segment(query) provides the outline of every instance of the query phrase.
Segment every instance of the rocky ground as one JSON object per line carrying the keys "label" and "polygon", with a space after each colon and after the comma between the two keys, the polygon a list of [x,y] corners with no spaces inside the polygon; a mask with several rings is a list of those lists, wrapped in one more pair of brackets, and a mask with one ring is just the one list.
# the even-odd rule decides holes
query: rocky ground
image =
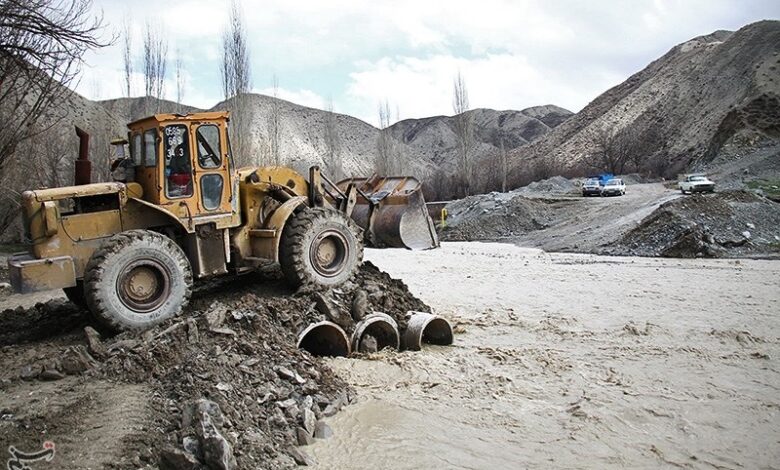
{"label": "rocky ground", "polygon": [[[553,251],[624,255],[682,257],[774,257],[780,254],[780,207],[775,196],[777,184],[769,157],[779,150],[774,148],[771,155],[762,150],[756,159],[744,159],[738,164],[722,163],[714,173],[718,189],[715,194],[680,195],[675,182],[648,182],[634,175],[626,176],[627,190],[625,197],[581,197],[578,181],[555,177],[506,193],[491,193],[469,197],[447,204],[448,218],[446,225],[440,227],[442,240],[457,241],[498,241]],[[753,169],[760,170],[765,177],[754,175]]]}
{"label": "rocky ground", "polygon": [[664,203],[649,216],[615,243],[602,250],[607,254],[676,257],[730,257],[775,256],[780,255],[780,204],[750,192],[740,191],[727,191],[713,194],[701,194],[677,199]]}
{"label": "rocky ground", "polygon": [[[0,374],[0,443],[28,451],[39,450],[43,440],[55,442],[57,469],[106,468],[128,469],[265,468],[286,468],[310,462],[310,457],[296,447],[333,434],[322,418],[334,414],[354,399],[353,389],[318,359],[296,348],[297,334],[309,323],[327,318],[341,323],[348,332],[355,326],[354,318],[376,309],[393,316],[403,330],[407,310],[430,310],[407,291],[406,286],[366,262],[354,282],[323,294],[290,291],[274,271],[199,286],[186,314],[141,334],[127,333],[113,336],[99,329],[86,312],[51,292],[47,301],[24,307],[23,296],[0,294],[1,306],[23,304],[0,312],[0,347],[3,359]],[[359,307],[352,306],[356,297],[362,297]]]}

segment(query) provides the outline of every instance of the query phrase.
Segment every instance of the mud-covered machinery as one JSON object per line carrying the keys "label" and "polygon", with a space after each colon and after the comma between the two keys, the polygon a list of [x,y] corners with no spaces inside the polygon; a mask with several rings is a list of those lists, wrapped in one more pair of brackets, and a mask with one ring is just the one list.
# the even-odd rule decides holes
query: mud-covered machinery
{"label": "mud-covered machinery", "polygon": [[379,247],[433,248],[439,244],[429,218],[421,216],[425,208],[418,182],[412,178],[374,178],[333,183],[313,166],[307,178],[286,166],[235,169],[228,138],[228,112],[209,112],[184,115],[160,114],[129,123],[128,139],[114,142],[119,154],[112,168],[116,182],[91,184],[87,134],[78,130],[81,146],[74,186],[26,191],[22,197],[22,214],[29,250],[9,258],[11,283],[19,293],[62,288],[70,300],[87,307],[101,322],[114,329],[142,329],[178,314],[188,301],[194,279],[249,272],[265,264],[279,263],[288,281],[295,285],[337,286],[353,275],[362,259],[363,241]]}

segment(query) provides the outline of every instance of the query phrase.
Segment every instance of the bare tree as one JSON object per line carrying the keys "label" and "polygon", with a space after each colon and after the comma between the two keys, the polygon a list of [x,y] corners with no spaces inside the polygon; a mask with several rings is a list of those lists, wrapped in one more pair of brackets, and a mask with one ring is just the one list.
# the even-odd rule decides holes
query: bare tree
{"label": "bare tree", "polygon": [[180,49],[176,48],[175,69],[176,93],[176,102],[180,112],[181,112],[183,103],[186,83],[186,78],[184,74],[184,67]]}
{"label": "bare tree", "polygon": [[125,87],[125,96],[128,97],[132,96],[132,76],[133,72],[132,51],[132,25],[128,17],[126,16],[123,22],[122,36],[123,50],[124,81]]}
{"label": "bare tree", "polygon": [[[165,79],[167,71],[167,65],[168,43],[159,24],[148,20],[146,24],[144,39],[143,56],[143,60],[145,87],[145,92],[146,96],[151,96],[161,100],[165,97]],[[155,110],[159,112],[159,100]]]}
{"label": "bare tree", "polygon": [[380,131],[377,137],[377,154],[375,158],[375,172],[381,175],[391,175],[400,172],[402,166],[396,146],[396,142],[391,133],[390,127],[391,115],[390,103],[386,100],[378,105],[378,112]]}
{"label": "bare tree", "polygon": [[227,99],[250,91],[251,87],[250,65],[249,54],[246,38],[246,30],[242,18],[242,13],[240,5],[236,0],[231,0],[228,24],[223,32],[222,41],[222,65],[221,72],[224,96]]}
{"label": "bare tree", "polygon": [[633,135],[629,129],[618,131],[613,131],[605,127],[594,132],[592,136],[592,142],[595,148],[588,159],[588,163],[591,167],[600,171],[606,171],[615,174],[622,174],[626,168],[627,164],[630,160],[633,149],[634,142]]}
{"label": "bare tree", "polygon": [[278,79],[276,75],[272,76],[272,98],[268,115],[268,135],[269,155],[270,163],[274,165],[281,165],[280,151],[281,115],[281,103],[278,94]]}
{"label": "bare tree", "polygon": [[469,103],[468,92],[465,81],[459,70],[454,80],[453,89],[453,104],[455,131],[458,142],[458,167],[463,184],[464,192],[466,196],[470,195],[473,177],[472,156],[474,145],[474,130],[473,115],[469,112]]}
{"label": "bare tree", "polygon": [[505,147],[505,133],[503,129],[498,132],[500,133],[499,137],[500,141],[499,152],[500,178],[501,184],[501,192],[507,192],[508,168],[508,160],[507,151]]}
{"label": "bare tree", "polygon": [[[71,94],[67,87],[72,84],[79,74],[83,56],[86,51],[108,45],[113,39],[106,42],[98,38],[103,26],[102,17],[93,15],[91,11],[92,5],[90,0],[0,0],[0,123],[0,168],[4,168],[4,162],[9,158],[20,143],[47,129],[64,116],[56,113],[56,105]],[[45,124],[41,118],[45,116]]]}
{"label": "bare tree", "polygon": [[325,133],[324,137],[326,150],[325,158],[325,163],[329,173],[334,179],[339,180],[347,176],[344,170],[343,163],[343,157],[341,153],[341,140],[338,131],[338,120],[334,110],[332,98],[328,102],[326,107],[325,126]]}
{"label": "bare tree", "polygon": [[228,21],[222,35],[222,59],[220,68],[224,98],[232,100],[230,135],[235,159],[239,167],[259,163],[252,160],[250,147],[252,129],[250,111],[245,94],[249,92],[251,88],[250,63],[246,32],[242,19],[242,12],[238,0],[231,0]]}

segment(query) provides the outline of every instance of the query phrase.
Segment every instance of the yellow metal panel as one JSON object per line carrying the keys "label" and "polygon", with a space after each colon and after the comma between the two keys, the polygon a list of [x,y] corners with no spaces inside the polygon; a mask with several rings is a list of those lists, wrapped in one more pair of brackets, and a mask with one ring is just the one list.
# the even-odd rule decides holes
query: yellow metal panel
{"label": "yellow metal panel", "polygon": [[62,217],[61,221],[65,234],[72,240],[76,242],[111,236],[122,231],[122,223],[119,210],[108,210],[97,212],[66,215]]}
{"label": "yellow metal panel", "polygon": [[25,197],[31,198],[40,202],[45,201],[59,200],[68,198],[79,197],[123,192],[125,188],[124,183],[97,183],[91,184],[56,188],[25,191],[31,195]]}
{"label": "yellow metal panel", "polygon": [[76,286],[76,277],[73,260],[67,256],[42,259],[36,259],[27,254],[13,256],[8,262],[10,282],[17,292],[25,293]]}
{"label": "yellow metal panel", "polygon": [[50,237],[57,233],[58,229],[58,223],[57,219],[58,217],[57,204],[53,201],[47,201],[43,203],[43,214],[45,231],[45,235]]}
{"label": "yellow metal panel", "polygon": [[252,250],[254,257],[268,259],[275,262],[279,260],[279,247],[284,226],[287,220],[296,208],[306,203],[307,198],[302,196],[298,196],[287,201],[275,210],[263,228],[275,231],[275,236],[271,238],[252,238],[251,241]]}

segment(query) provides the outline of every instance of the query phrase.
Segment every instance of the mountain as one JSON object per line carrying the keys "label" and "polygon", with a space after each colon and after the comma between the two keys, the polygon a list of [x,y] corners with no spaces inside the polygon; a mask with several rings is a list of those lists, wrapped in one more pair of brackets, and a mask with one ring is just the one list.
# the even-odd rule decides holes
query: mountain
{"label": "mountain", "polygon": [[172,101],[168,100],[160,99],[150,96],[145,96],[141,97],[128,97],[99,101],[98,103],[105,107],[107,110],[123,122],[128,123],[155,113],[180,113],[184,114],[194,112],[202,111],[201,109]]}
{"label": "mountain", "polygon": [[[474,125],[475,130],[474,134],[476,143],[475,156],[479,160],[498,151],[502,140],[507,151],[535,141],[566,120],[572,113],[565,109],[552,105],[546,105],[529,108],[519,111],[510,110],[500,111],[482,108],[467,111]],[[438,166],[454,171],[456,165],[458,152],[458,138],[455,130],[457,116],[437,116],[421,119],[408,119],[397,122],[390,127],[393,136],[409,148],[410,156],[417,159],[428,159]]]}
{"label": "mountain", "polygon": [[[214,106],[210,111],[231,111],[232,136],[239,132],[249,134],[248,152],[252,155],[254,161],[268,160],[269,148],[269,137],[273,127],[271,118],[275,111],[278,115],[280,161],[304,172],[310,166],[315,164],[320,165],[327,169],[331,167],[330,162],[325,161],[328,155],[327,130],[329,126],[333,128],[337,143],[338,153],[342,158],[343,170],[346,175],[369,175],[374,165],[374,159],[377,152],[376,142],[380,131],[368,123],[347,115],[329,112],[299,105],[273,97],[257,94],[245,94],[240,96],[240,101],[234,98],[221,102]],[[426,162],[415,162],[414,166],[425,166]]]}
{"label": "mountain", "polygon": [[744,27],[735,32],[721,31],[695,38],[678,45],[624,82],[603,93],[575,115],[566,120],[541,138],[511,153],[512,181],[518,185],[529,180],[528,168],[541,165],[555,168],[556,172],[577,174],[595,169],[587,162],[597,150],[605,133],[625,140],[626,147],[638,155],[642,167],[670,176],[685,168],[705,165],[727,152],[734,154],[780,140],[780,21],[762,21]]}
{"label": "mountain", "polygon": [[[241,149],[249,155],[245,161],[269,161],[269,141],[273,126],[271,117],[277,112],[278,117],[280,160],[302,172],[315,163],[328,170],[332,165],[327,161],[329,127],[333,128],[342,162],[344,175],[368,175],[374,170],[380,129],[351,116],[303,106],[273,97],[251,93],[217,103],[210,111],[230,111],[233,141],[237,132],[247,136],[247,145]],[[450,172],[456,171],[457,140],[454,130],[455,117],[437,116],[428,118],[403,120],[390,127],[389,132],[394,141],[394,151],[402,157],[401,171],[423,176],[433,168],[444,168]],[[502,136],[506,149],[513,149],[538,139],[573,114],[569,111],[553,105],[545,105],[526,109],[521,111],[481,109],[470,110],[474,123],[477,146],[474,152],[476,160],[497,153]],[[201,109],[151,97],[139,97],[100,101],[103,106],[126,122],[157,112],[197,112]]]}

